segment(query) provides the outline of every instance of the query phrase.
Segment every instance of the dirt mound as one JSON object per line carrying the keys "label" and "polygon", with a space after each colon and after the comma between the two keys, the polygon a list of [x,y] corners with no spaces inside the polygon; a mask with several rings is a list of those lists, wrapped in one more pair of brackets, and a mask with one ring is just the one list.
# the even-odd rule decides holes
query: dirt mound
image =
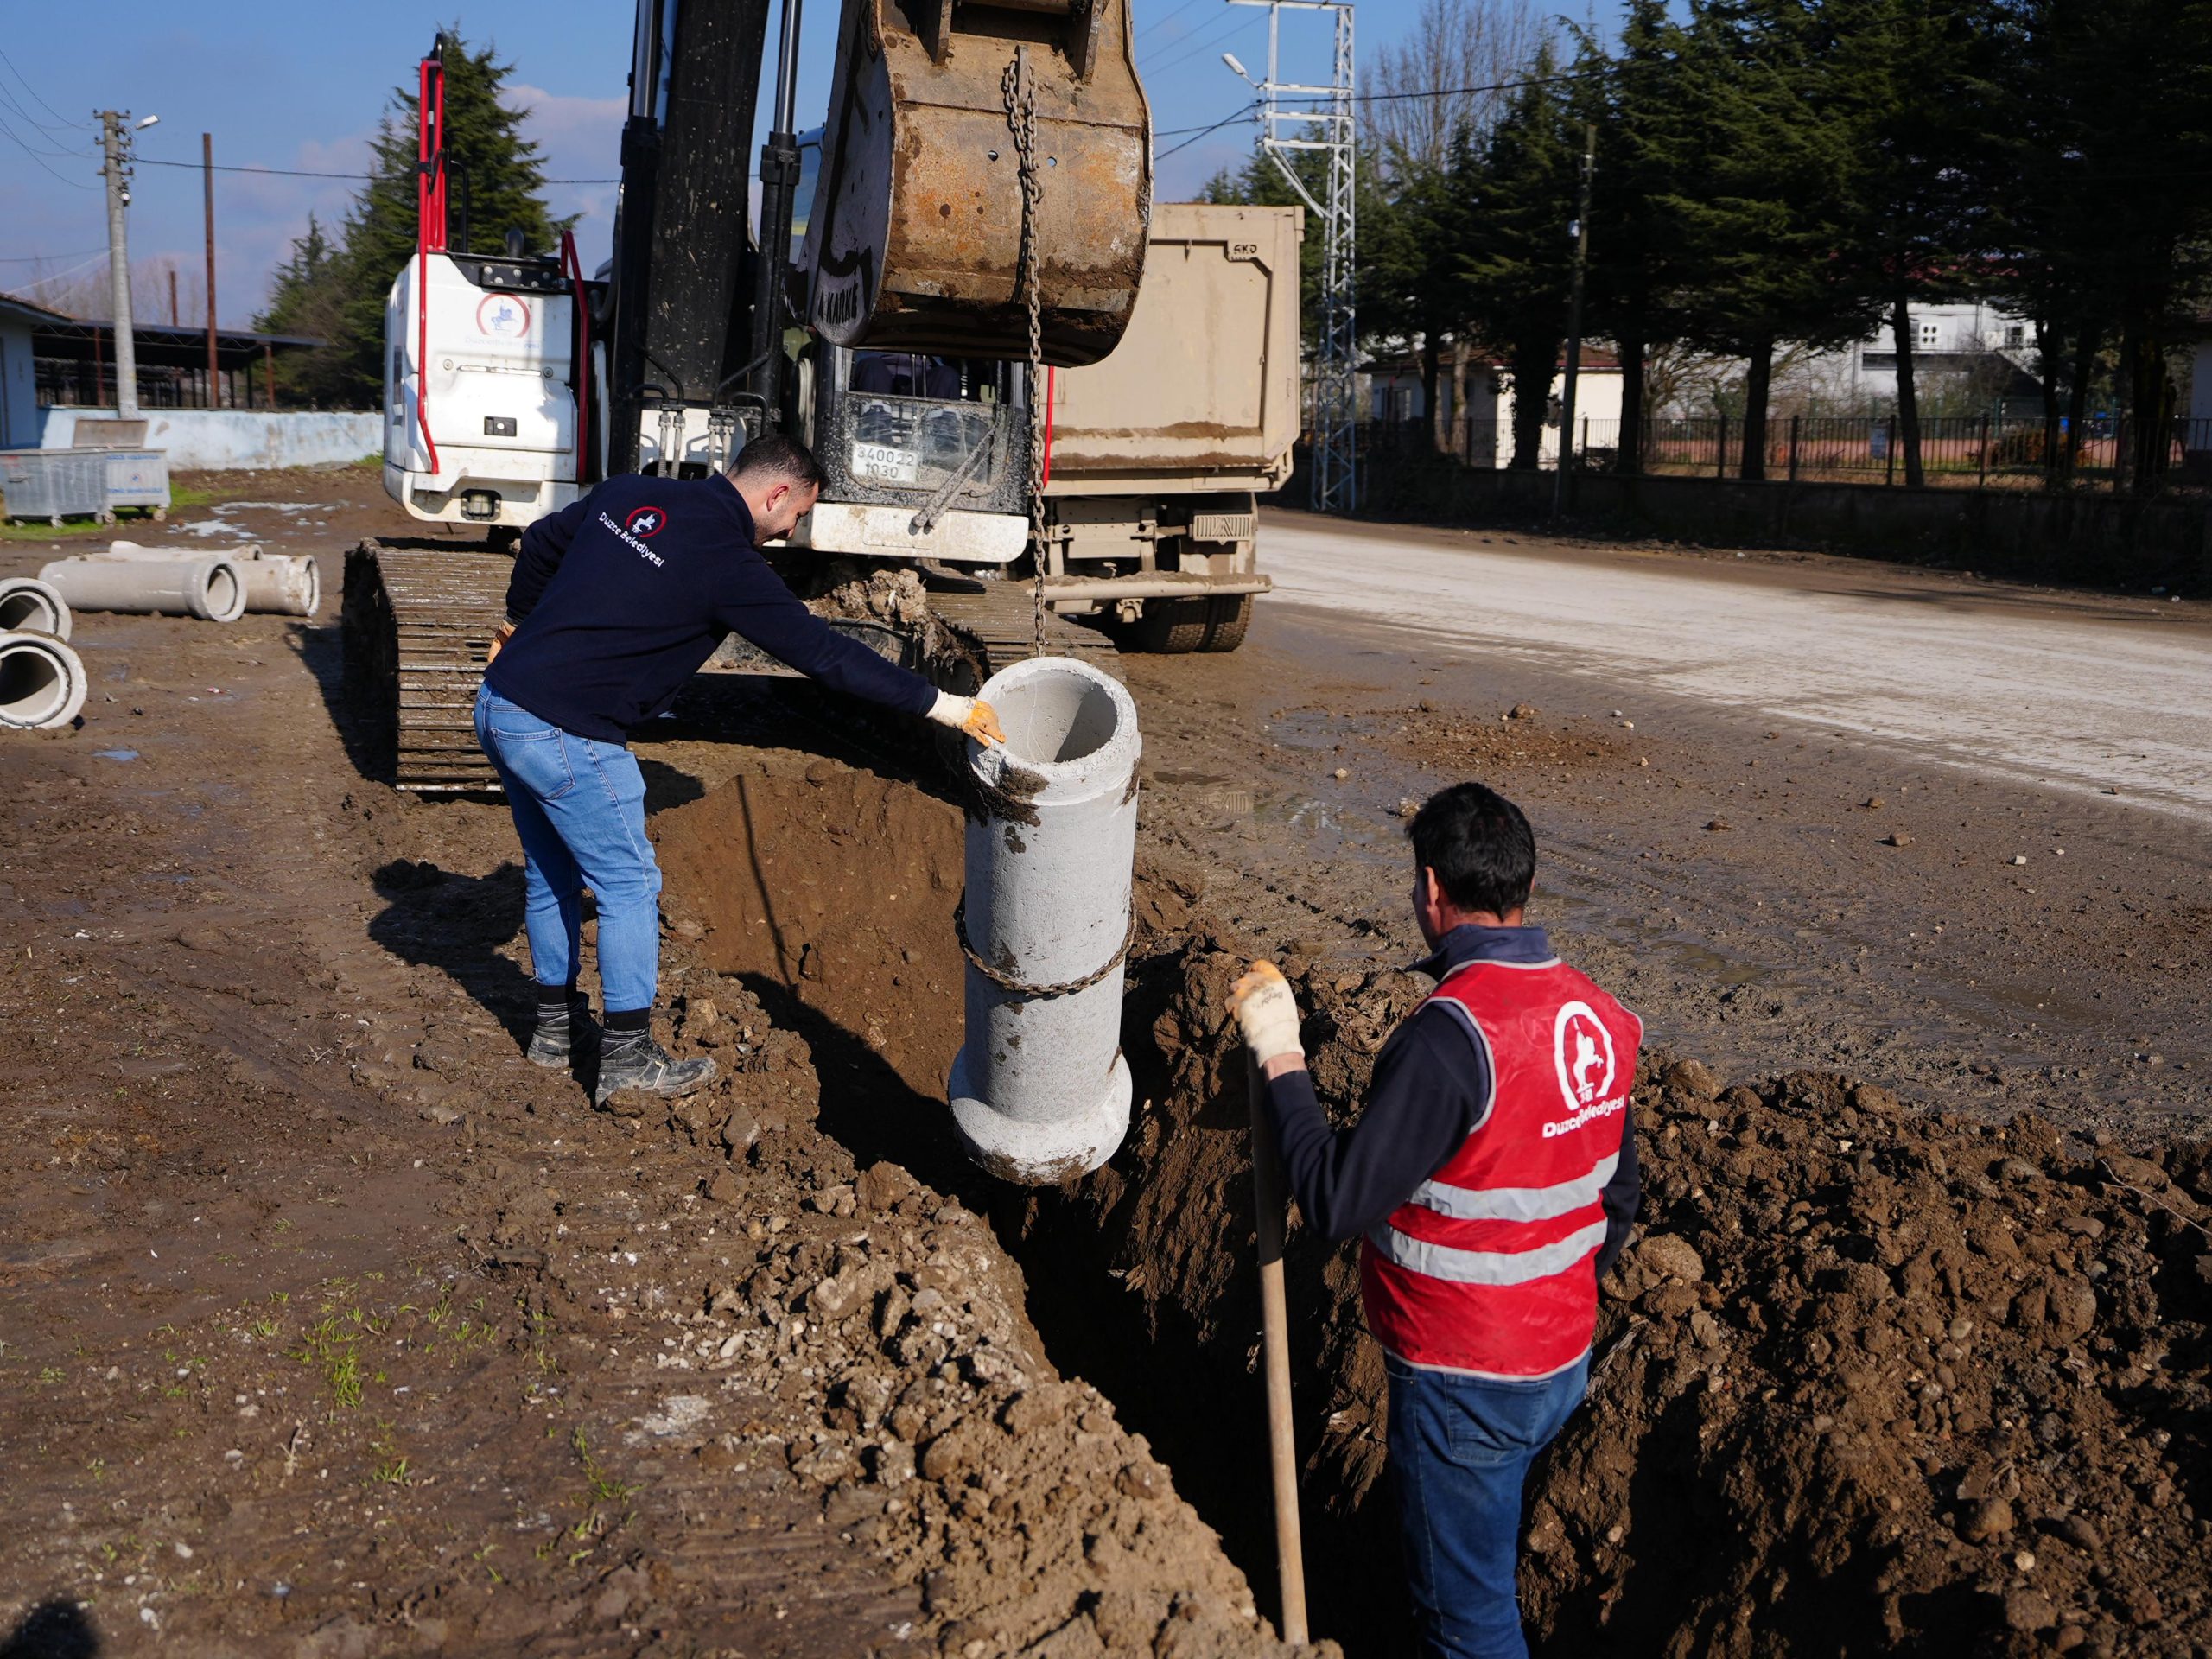
{"label": "dirt mound", "polygon": [[2205,1148],[2171,1145],[2148,1159],[2074,1145],[2031,1115],[1999,1127],[1907,1111],[1885,1090],[1827,1074],[1796,1073],[1719,1094],[1702,1065],[1649,1066],[1637,1097],[1649,1186],[1642,1238],[1610,1284],[1592,1406],[1564,1436],[1534,1506],[1526,1593],[1537,1624],[1567,1652],[1599,1637],[1657,1653],[2188,1651],[2212,1637],[2204,1573],[2211,1407],[2205,1329],[2212,1311]]}
{"label": "dirt mound", "polygon": [[[1607,1285],[1592,1393],[1534,1483],[1523,1600],[1539,1650],[1713,1653],[2189,1651],[2212,1637],[2204,1580],[2212,1297],[2204,1148],[2169,1146],[2144,1159],[2074,1145],[2031,1116],[1998,1127],[1908,1109],[1882,1089],[1801,1072],[1724,1092],[1704,1066],[1648,1061],[1636,1097],[1648,1191],[1639,1240]],[[1099,1321],[1155,1367],[1167,1353],[1217,1408],[1174,1423],[1117,1382],[1110,1351],[1083,1354],[1048,1323],[1056,1354],[1115,1391],[1251,1573],[1267,1560],[1265,1536],[1238,1525],[1236,1484],[1216,1469],[1238,1445],[1256,1384],[1245,1371],[1256,1320],[1242,1069],[1223,1029],[1222,999],[1240,956],[1203,934],[1158,949],[1142,967],[1131,1058],[1154,1104],[1116,1163],[1072,1192],[1033,1201],[1022,1217],[1029,1264],[1077,1254],[1125,1287],[1118,1317]],[[1287,1261],[1312,1558],[1346,1564],[1316,1581],[1316,1629],[1383,1633],[1400,1618],[1392,1519],[1381,1491],[1384,1387],[1376,1349],[1360,1329],[1353,1256],[1294,1228]],[[1319,1087],[1339,1122],[1358,1099],[1382,1038],[1427,984],[1371,965],[1293,958]]]}

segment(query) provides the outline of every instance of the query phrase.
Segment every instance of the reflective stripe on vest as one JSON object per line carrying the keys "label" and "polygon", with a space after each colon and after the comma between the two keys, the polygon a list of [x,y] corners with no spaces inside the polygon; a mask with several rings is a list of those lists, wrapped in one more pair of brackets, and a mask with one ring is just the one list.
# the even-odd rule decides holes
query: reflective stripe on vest
{"label": "reflective stripe on vest", "polygon": [[1370,1235],[1370,1242],[1396,1265],[1430,1277],[1462,1284],[1511,1286],[1560,1274],[1603,1244],[1607,1225],[1602,1217],[1554,1243],[1521,1251],[1471,1251],[1416,1238],[1385,1224]]}
{"label": "reflective stripe on vest", "polygon": [[1578,971],[1557,961],[1539,964],[1468,963],[1447,976],[1429,999],[1447,1007],[1486,1058],[1494,1089],[1487,1109],[1452,1156],[1365,1238],[1362,1251],[1363,1299],[1370,1328],[1389,1352],[1414,1365],[1503,1377],[1545,1376],[1573,1363],[1587,1351],[1597,1318],[1593,1257],[1607,1236],[1602,1192],[1620,1167],[1626,1109],[1643,1030],[1637,1019]]}

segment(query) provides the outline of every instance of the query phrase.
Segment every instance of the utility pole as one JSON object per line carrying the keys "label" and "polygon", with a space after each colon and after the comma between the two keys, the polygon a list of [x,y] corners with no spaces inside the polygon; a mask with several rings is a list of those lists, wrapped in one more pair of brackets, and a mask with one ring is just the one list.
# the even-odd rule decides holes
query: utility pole
{"label": "utility pole", "polygon": [[206,308],[208,406],[219,405],[216,308],[216,262],[213,214],[214,202],[212,156],[212,134],[202,132],[207,304]]}
{"label": "utility pole", "polygon": [[[1262,146],[1300,200],[1323,222],[1322,328],[1313,361],[1315,408],[1311,504],[1316,511],[1352,512],[1357,505],[1356,451],[1357,407],[1356,159],[1357,133],[1353,7],[1349,0],[1230,0],[1230,3],[1268,7],[1268,60],[1265,80],[1255,80],[1232,54],[1223,54],[1224,62],[1260,94],[1254,109]],[[1329,84],[1286,83],[1279,73],[1280,14],[1286,10],[1329,15],[1333,29],[1332,79]],[[1318,200],[1286,157],[1299,150],[1322,153],[1328,172],[1322,200]],[[1318,107],[1285,110],[1280,101],[1286,95]]]}
{"label": "utility pole", "polygon": [[[129,200],[130,129],[127,112],[107,110],[95,112],[101,124],[110,245],[109,255],[118,417],[133,419],[139,415],[125,212]],[[156,118],[148,118],[140,126],[150,124]]]}
{"label": "utility pole", "polygon": [[1571,281],[1567,345],[1563,387],[1560,453],[1555,473],[1552,517],[1558,518],[1564,510],[1565,483],[1573,455],[1582,315],[1588,243],[1587,229],[1594,165],[1595,124],[1586,123],[1584,151],[1580,159]]}

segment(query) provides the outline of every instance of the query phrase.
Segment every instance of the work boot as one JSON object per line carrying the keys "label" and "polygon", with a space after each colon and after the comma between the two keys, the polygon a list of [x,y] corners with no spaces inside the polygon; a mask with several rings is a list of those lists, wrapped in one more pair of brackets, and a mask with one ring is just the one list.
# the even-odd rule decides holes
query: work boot
{"label": "work boot", "polygon": [[550,1070],[569,1070],[576,1053],[588,1051],[594,1033],[589,1020],[588,999],[565,989],[549,995],[541,987],[534,1027],[524,1056],[531,1063]]}
{"label": "work boot", "polygon": [[681,1061],[670,1055],[647,1032],[607,1032],[603,1039],[594,1094],[594,1104],[604,1104],[617,1092],[636,1091],[671,1097],[687,1095],[709,1084],[718,1072],[715,1059],[706,1057]]}

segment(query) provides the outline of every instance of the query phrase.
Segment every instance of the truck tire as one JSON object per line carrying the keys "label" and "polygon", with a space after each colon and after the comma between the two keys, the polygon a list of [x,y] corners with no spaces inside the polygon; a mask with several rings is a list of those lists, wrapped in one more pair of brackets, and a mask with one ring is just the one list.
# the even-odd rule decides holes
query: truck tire
{"label": "truck tire", "polygon": [[1211,627],[1211,599],[1202,597],[1147,600],[1132,633],[1133,642],[1141,652],[1166,654],[1184,654],[1203,650]]}
{"label": "truck tire", "polygon": [[1252,594],[1214,596],[1207,601],[1210,612],[1206,637],[1199,649],[1208,652],[1224,653],[1236,651],[1243,641],[1253,611]]}

